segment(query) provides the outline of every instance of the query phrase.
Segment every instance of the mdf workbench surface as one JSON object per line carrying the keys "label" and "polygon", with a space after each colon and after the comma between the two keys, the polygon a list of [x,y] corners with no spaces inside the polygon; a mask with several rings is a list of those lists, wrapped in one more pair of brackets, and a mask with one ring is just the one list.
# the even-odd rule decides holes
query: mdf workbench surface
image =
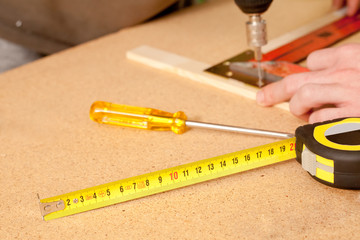
{"label": "mdf workbench surface", "polygon": [[[212,122],[291,132],[304,123],[281,109],[260,107],[253,101],[168,73],[159,71],[125,59],[125,52],[140,45],[145,44],[201,61],[215,64],[247,48],[244,28],[247,17],[240,12],[231,0],[215,1],[191,8],[155,21],[124,30],[43,59],[0,75],[0,164],[0,239],[229,239],[267,239],[271,238],[296,239],[359,239],[360,196],[358,191],[343,190],[330,188],[315,181],[294,160],[164,193],[88,212],[46,222],[41,219],[37,194],[42,198],[49,197],[161,169],[236,151],[271,142],[275,139],[198,129],[192,129],[182,135],[176,135],[171,132],[157,132],[103,125],[92,122],[88,115],[91,103],[100,100],[131,105],[156,108],[173,112],[183,109],[192,120]],[[276,0],[264,16],[268,23],[269,40],[310,22],[328,12],[330,8],[330,1]],[[358,34],[346,41],[359,40]]]}

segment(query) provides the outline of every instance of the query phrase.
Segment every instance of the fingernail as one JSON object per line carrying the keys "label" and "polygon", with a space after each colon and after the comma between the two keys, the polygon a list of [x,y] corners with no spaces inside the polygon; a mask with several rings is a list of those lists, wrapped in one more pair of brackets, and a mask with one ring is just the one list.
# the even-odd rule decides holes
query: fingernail
{"label": "fingernail", "polygon": [[265,99],[264,94],[262,90],[261,90],[257,92],[256,100],[259,105],[264,106],[265,104]]}

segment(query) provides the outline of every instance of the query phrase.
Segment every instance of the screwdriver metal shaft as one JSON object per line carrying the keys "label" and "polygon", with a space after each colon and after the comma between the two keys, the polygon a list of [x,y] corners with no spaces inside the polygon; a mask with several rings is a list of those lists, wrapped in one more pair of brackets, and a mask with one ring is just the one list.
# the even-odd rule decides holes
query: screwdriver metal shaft
{"label": "screwdriver metal shaft", "polygon": [[246,128],[242,127],[225,125],[219,124],[208,123],[192,121],[187,120],[186,122],[186,126],[191,127],[195,127],[211,129],[218,130],[234,132],[246,134],[262,136],[269,137],[281,138],[285,138],[285,139],[294,137],[294,134],[281,132],[271,131],[258,129],[250,128]]}

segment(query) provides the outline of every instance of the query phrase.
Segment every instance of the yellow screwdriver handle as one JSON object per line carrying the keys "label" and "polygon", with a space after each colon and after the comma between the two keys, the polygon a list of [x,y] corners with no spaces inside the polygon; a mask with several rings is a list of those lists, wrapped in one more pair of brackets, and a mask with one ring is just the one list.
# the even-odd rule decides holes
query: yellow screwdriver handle
{"label": "yellow screwdriver handle", "polygon": [[90,109],[90,118],[94,121],[99,123],[103,123],[143,129],[153,130],[168,131],[170,130],[178,134],[184,133],[186,129],[186,123],[187,117],[184,112],[180,111],[173,114],[171,113],[155,109],[130,106],[110,103],[101,101],[98,101],[93,103]]}

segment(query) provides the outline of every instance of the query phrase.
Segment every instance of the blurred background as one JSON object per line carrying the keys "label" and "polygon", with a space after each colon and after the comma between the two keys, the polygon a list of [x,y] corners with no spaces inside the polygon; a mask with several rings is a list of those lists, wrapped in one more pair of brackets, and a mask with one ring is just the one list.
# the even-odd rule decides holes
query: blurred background
{"label": "blurred background", "polygon": [[14,43],[1,38],[0,39],[0,73],[4,72],[22,65],[35,60],[43,56],[35,51],[34,51],[17,44]]}
{"label": "blurred background", "polygon": [[190,6],[203,3],[207,0],[135,0],[131,1],[123,0],[108,0],[105,5],[104,2],[96,0],[87,0],[85,5],[83,0],[0,0],[0,73],[1,73],[38,59],[42,57],[102,36],[121,29],[145,22],[153,20]]}

